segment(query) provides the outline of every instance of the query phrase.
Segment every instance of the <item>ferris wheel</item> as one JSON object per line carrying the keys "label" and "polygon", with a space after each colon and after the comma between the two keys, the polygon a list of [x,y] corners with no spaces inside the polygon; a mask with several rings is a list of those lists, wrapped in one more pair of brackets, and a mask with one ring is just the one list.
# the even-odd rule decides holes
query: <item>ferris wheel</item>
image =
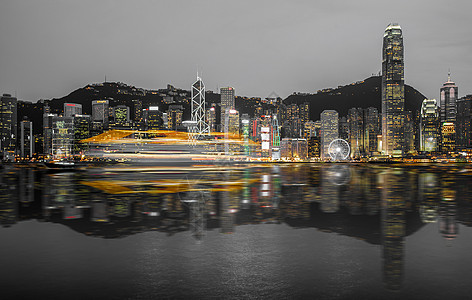
{"label": "ferris wheel", "polygon": [[334,139],[329,145],[328,152],[330,156],[333,161],[346,160],[348,157],[350,153],[350,147],[348,143],[343,139]]}

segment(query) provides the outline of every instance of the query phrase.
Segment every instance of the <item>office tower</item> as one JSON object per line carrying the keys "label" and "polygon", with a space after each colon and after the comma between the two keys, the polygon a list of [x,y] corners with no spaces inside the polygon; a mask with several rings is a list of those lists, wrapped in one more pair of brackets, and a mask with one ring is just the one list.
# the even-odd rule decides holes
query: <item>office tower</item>
{"label": "office tower", "polygon": [[448,80],[440,89],[440,118],[441,124],[445,122],[456,122],[456,103],[458,95],[458,88],[452,80],[451,82],[450,73],[448,75]]}
{"label": "office tower", "polygon": [[457,100],[457,105],[456,128],[456,144],[459,149],[472,148],[472,95],[467,95]]}
{"label": "office tower", "polygon": [[93,101],[92,102],[92,122],[102,124],[102,130],[108,130],[109,120],[109,101],[107,100],[95,100]]}
{"label": "office tower", "polygon": [[307,139],[311,138],[311,137],[316,135],[315,132],[315,122],[313,121],[309,121],[304,123],[304,128],[303,137]]}
{"label": "office tower", "polygon": [[[341,117],[339,120],[339,138],[343,139],[344,140],[349,141],[349,125],[348,121],[346,117]],[[318,120],[317,122],[319,122]]]}
{"label": "office tower", "polygon": [[79,142],[90,137],[91,137],[91,119],[90,115],[84,115],[76,114],[73,119],[74,127],[74,135],[73,150],[73,154],[79,154],[87,149],[89,145]]}
{"label": "office tower", "polygon": [[168,129],[175,130],[176,130],[180,129],[182,125],[183,111],[183,107],[180,105],[170,105],[168,111],[167,110],[168,125]]}
{"label": "office tower", "polygon": [[301,119],[302,123],[304,123],[308,122],[310,118],[309,119],[310,106],[308,102],[303,102],[299,107],[299,118]]}
{"label": "office tower", "polygon": [[33,125],[31,121],[27,121],[25,120],[20,123],[20,154],[22,158],[32,158],[34,149],[33,127]]}
{"label": "office tower", "polygon": [[[196,122],[196,131],[198,135],[207,134],[209,133],[209,127],[207,122],[205,119],[206,108],[205,97],[205,87],[203,82],[197,73],[197,80],[192,84],[191,95],[191,121]],[[233,98],[233,109],[234,107],[234,96]],[[224,101],[227,101],[226,97]]]}
{"label": "office tower", "polygon": [[404,57],[403,40],[401,27],[398,24],[395,23],[388,25],[385,31],[383,40],[382,83],[382,151],[384,155],[401,156],[403,153],[403,129],[404,107]]}
{"label": "office tower", "polygon": [[456,135],[455,128],[455,123],[451,122],[443,122],[441,128],[441,134],[442,138],[441,145],[441,151],[445,153],[455,151],[456,145],[455,139]]}
{"label": "office tower", "polygon": [[226,110],[225,119],[225,133],[238,134],[239,134],[239,113],[237,110],[233,109],[228,109]]}
{"label": "office tower", "polygon": [[364,110],[364,142],[365,151],[368,155],[372,156],[376,151],[377,153],[378,143],[377,137],[380,133],[380,125],[379,114],[377,108],[371,107]]}
{"label": "office tower", "polygon": [[123,126],[126,124],[130,122],[130,110],[128,106],[122,105],[120,105],[113,108],[113,116],[115,125]]}
{"label": "office tower", "polygon": [[229,109],[234,109],[235,107],[235,91],[233,87],[222,87],[224,88],[220,88],[221,100],[221,117],[220,121],[223,126],[221,127],[224,127],[225,118],[226,110]]}
{"label": "office tower", "polygon": [[339,116],[336,110],[324,110],[321,114],[321,159],[330,159],[329,152],[328,153],[330,143],[334,140],[338,138],[338,120]]}
{"label": "office tower", "polygon": [[138,99],[134,99],[133,101],[132,99],[134,113],[134,117],[133,119],[135,123],[141,123],[142,121],[142,114],[143,106],[142,101]]}
{"label": "office tower", "polygon": [[[143,110],[143,117],[145,125],[148,131],[149,130],[157,130],[162,129],[162,127],[164,122],[162,117],[163,115],[158,106],[151,106],[147,109]],[[169,119],[169,111],[167,115]]]}
{"label": "office tower", "polygon": [[319,158],[320,156],[320,137],[318,136],[312,136],[307,139],[308,147],[308,157],[311,158]]}
{"label": "office tower", "polygon": [[420,127],[419,131],[420,137],[420,151],[425,152],[434,152],[439,151],[440,131],[439,112],[436,99],[424,99],[421,107],[420,118]]}
{"label": "office tower", "polygon": [[363,119],[363,108],[352,108],[348,110],[348,115],[349,135],[349,139],[348,141],[350,145],[351,149],[351,158],[358,158],[364,155],[364,133],[363,126],[364,128]]}
{"label": "office tower", "polygon": [[81,104],[71,103],[64,103],[64,116],[67,117],[72,117],[77,114],[82,114],[82,106]]}
{"label": "office tower", "polygon": [[207,110],[206,115],[206,120],[210,130],[210,132],[212,132],[216,131],[216,105],[213,103],[211,107]]}
{"label": "office tower", "polygon": [[4,159],[14,158],[16,150],[17,130],[17,98],[13,97],[9,94],[4,94],[0,99],[0,149],[4,156]]}
{"label": "office tower", "polygon": [[68,157],[72,154],[74,139],[74,117],[52,116],[52,146],[51,151],[54,158],[61,158]]}
{"label": "office tower", "polygon": [[51,150],[52,144],[52,127],[53,121],[52,123],[53,117],[57,117],[57,114],[52,114],[48,112],[47,112],[43,114],[43,140],[44,138],[43,147],[43,153],[47,155],[53,154],[52,153],[52,148]]}

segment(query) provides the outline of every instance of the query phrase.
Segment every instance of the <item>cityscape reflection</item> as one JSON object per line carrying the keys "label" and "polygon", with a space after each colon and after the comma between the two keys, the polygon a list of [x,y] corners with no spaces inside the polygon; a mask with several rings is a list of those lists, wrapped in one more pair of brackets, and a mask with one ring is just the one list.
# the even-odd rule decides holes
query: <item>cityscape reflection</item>
{"label": "cityscape reflection", "polygon": [[322,232],[340,235],[360,240],[364,243],[381,247],[381,257],[373,258],[382,261],[383,284],[387,290],[401,290],[405,283],[407,238],[431,223],[438,223],[437,235],[445,239],[449,247],[459,234],[459,223],[469,228],[472,224],[472,206],[469,188],[472,182],[469,170],[460,165],[416,165],[404,166],[353,164],[239,164],[184,167],[172,167],[174,172],[153,172],[149,169],[127,171],[126,167],[88,169],[82,172],[69,172],[51,173],[31,168],[7,166],[0,172],[0,221],[4,231],[24,221],[35,220],[60,224],[86,236],[109,239],[121,238],[149,231],[163,232],[170,236],[177,234],[189,234],[203,244],[209,231],[215,231],[225,234],[238,234],[238,227],[253,224],[285,224],[293,229],[314,228]]}

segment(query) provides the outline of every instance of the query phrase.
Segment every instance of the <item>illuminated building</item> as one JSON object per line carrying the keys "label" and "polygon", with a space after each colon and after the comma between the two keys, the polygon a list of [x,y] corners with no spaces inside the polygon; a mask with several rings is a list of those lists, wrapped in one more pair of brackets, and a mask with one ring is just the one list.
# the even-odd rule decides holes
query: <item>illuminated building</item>
{"label": "illuminated building", "polygon": [[308,146],[308,157],[311,158],[319,158],[320,156],[320,137],[318,136],[313,136],[308,139],[307,138]]}
{"label": "illuminated building", "polygon": [[363,126],[364,128],[363,119],[363,108],[352,108],[348,110],[348,117],[347,121],[349,126],[349,142],[351,149],[351,158],[358,158],[364,155],[364,133]]}
{"label": "illuminated building", "polygon": [[456,122],[456,103],[458,95],[458,88],[452,80],[451,82],[450,73],[448,75],[448,80],[440,89],[440,123],[449,122]]}
{"label": "illuminated building", "polygon": [[134,122],[139,124],[140,123],[142,122],[142,114],[143,106],[142,101],[138,99],[134,99],[133,101],[132,99],[134,114]]}
{"label": "illuminated building", "polygon": [[130,108],[124,105],[120,105],[113,108],[113,114],[115,123],[119,124],[123,124],[129,122],[130,120]]}
{"label": "illuminated building", "polygon": [[20,124],[20,154],[22,158],[32,158],[34,150],[33,126],[33,122],[24,120]]}
{"label": "illuminated building", "polygon": [[245,155],[249,155],[250,153],[249,141],[250,131],[250,118],[248,114],[243,114],[241,117],[241,130],[244,141],[244,149]]}
{"label": "illuminated building", "polygon": [[425,99],[422,104],[421,108],[420,117],[420,151],[425,152],[434,152],[439,151],[440,132],[439,119],[439,113],[436,99]]}
{"label": "illuminated building", "polygon": [[72,154],[72,148],[74,141],[74,117],[53,116],[52,119],[52,155],[56,158],[67,157]]}
{"label": "illuminated building", "polygon": [[4,94],[0,99],[0,148],[4,155],[4,159],[8,157],[14,157],[16,151],[17,129],[17,98],[13,97],[9,94]]}
{"label": "illuminated building", "polygon": [[380,132],[380,127],[379,114],[377,108],[371,107],[365,109],[364,114],[364,145],[365,149],[364,149],[366,153],[372,156],[377,151],[378,143],[377,137]]}
{"label": "illuminated building", "polygon": [[[109,120],[109,101],[107,100],[95,100],[93,101],[92,102],[92,122],[93,122],[97,123],[102,125],[102,130],[108,130]],[[97,127],[101,127],[96,125],[95,125]]]}
{"label": "illuminated building", "polygon": [[[164,122],[162,118],[162,113],[157,106],[150,106],[149,108],[144,110],[143,113],[143,117],[145,125],[148,131],[149,130],[153,130],[162,129],[162,126]],[[175,125],[176,123],[169,124],[176,127],[169,128],[175,130],[176,130],[177,126]],[[175,123],[175,114],[176,110],[172,110],[174,114],[174,119],[170,122],[174,121]],[[182,117],[180,114],[180,126],[182,123]],[[171,110],[169,110],[167,116],[168,114],[168,125],[169,123],[169,113]]]}
{"label": "illuminated building", "polygon": [[91,137],[90,133],[91,121],[90,115],[82,115],[76,114],[73,119],[74,125],[74,137],[73,152],[74,154],[78,154],[84,150],[86,150],[88,146],[85,144],[78,142],[80,141],[87,138]]}
{"label": "illuminated building", "polygon": [[58,116],[56,114],[44,113],[43,116],[43,135],[44,139],[43,144],[43,153],[48,155],[52,153],[52,148],[51,150],[52,142],[52,123],[53,117],[54,117]]}
{"label": "illuminated building", "polygon": [[212,104],[212,106],[207,110],[206,114],[206,119],[211,132],[217,131],[216,130],[216,105]]}
{"label": "illuminated building", "polygon": [[348,121],[346,117],[342,117],[340,118],[339,119],[339,138],[349,141],[349,125]]}
{"label": "illuminated building", "polygon": [[456,130],[456,146],[460,149],[472,148],[472,95],[467,95],[457,100]]}
{"label": "illuminated building", "polygon": [[311,137],[316,135],[315,132],[315,122],[311,121],[307,121],[309,122],[304,123],[304,132],[303,137],[307,139],[311,138]]}
{"label": "illuminated building", "polygon": [[170,105],[167,114],[168,129],[175,130],[181,129],[182,125],[183,111],[183,107],[180,105]]}
{"label": "illuminated building", "polygon": [[224,88],[220,88],[221,100],[221,117],[220,121],[223,126],[225,122],[225,116],[227,108],[228,109],[235,109],[235,91],[233,87],[222,87]]}
{"label": "illuminated building", "polygon": [[205,119],[206,108],[205,97],[205,87],[203,82],[197,73],[197,80],[192,84],[191,95],[191,121],[196,122],[196,133],[199,135],[208,134],[210,130],[208,124]]}
{"label": "illuminated building", "polygon": [[305,139],[301,139],[283,138],[281,141],[280,150],[280,154],[281,158],[290,160],[295,159],[295,160],[302,159],[306,159],[308,156],[308,147],[307,140]]}
{"label": "illuminated building", "polygon": [[402,156],[403,152],[403,135],[404,101],[404,57],[403,40],[401,27],[398,24],[395,23],[388,25],[385,31],[383,40],[382,83],[382,151],[384,155]]}
{"label": "illuminated building", "polygon": [[67,117],[72,117],[77,114],[82,114],[82,106],[81,104],[71,103],[64,103],[64,116]]}
{"label": "illuminated building", "polygon": [[308,102],[303,102],[299,107],[299,118],[300,118],[302,123],[304,124],[309,121],[310,106]]}
{"label": "illuminated building", "polygon": [[321,146],[321,159],[329,159],[330,157],[328,153],[329,145],[333,140],[338,138],[338,115],[337,111],[333,110],[324,110],[321,114],[321,130],[320,134]]}
{"label": "illuminated building", "polygon": [[442,140],[441,145],[442,147],[441,151],[444,152],[450,152],[455,151],[455,136],[456,136],[454,123],[450,122],[446,122],[442,124],[441,131]]}
{"label": "illuminated building", "polygon": [[226,110],[225,119],[225,133],[229,133],[238,134],[239,132],[239,113],[237,110],[233,109],[228,109]]}

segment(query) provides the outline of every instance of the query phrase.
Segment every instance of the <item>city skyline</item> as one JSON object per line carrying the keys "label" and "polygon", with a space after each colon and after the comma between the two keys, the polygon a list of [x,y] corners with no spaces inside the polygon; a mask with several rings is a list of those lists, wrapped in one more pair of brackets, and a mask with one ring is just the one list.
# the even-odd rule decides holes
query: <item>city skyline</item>
{"label": "city skyline", "polygon": [[[472,72],[465,67],[470,64],[472,43],[467,37],[466,14],[472,5],[463,0],[445,8],[439,1],[408,3],[410,10],[401,5],[384,10],[385,6],[374,1],[364,1],[355,6],[348,2],[313,4],[306,2],[286,3],[219,3],[208,1],[200,5],[204,18],[197,18],[188,12],[196,9],[195,4],[185,2],[160,4],[112,2],[113,6],[86,2],[67,4],[48,1],[21,3],[8,1],[0,3],[0,38],[5,48],[0,57],[0,93],[17,94],[18,99],[35,101],[41,98],[58,98],[92,82],[102,82],[106,75],[108,80],[125,82],[142,88],[155,89],[163,87],[168,83],[184,88],[190,85],[196,70],[200,71],[208,89],[216,91],[222,86],[234,86],[239,95],[266,97],[274,91],[284,98],[293,92],[315,92],[320,89],[342,85],[367,78],[381,69],[380,56],[382,28],[393,22],[401,23],[406,41],[405,72],[405,83],[414,86],[429,99],[438,99],[440,86],[446,81],[448,69],[451,69],[451,78],[460,88],[460,96],[472,93],[466,82]],[[196,24],[202,37],[197,39],[192,32]],[[352,29],[363,34],[359,35],[352,34]],[[221,68],[229,62],[231,68]],[[88,15],[86,23],[82,17]]]}

